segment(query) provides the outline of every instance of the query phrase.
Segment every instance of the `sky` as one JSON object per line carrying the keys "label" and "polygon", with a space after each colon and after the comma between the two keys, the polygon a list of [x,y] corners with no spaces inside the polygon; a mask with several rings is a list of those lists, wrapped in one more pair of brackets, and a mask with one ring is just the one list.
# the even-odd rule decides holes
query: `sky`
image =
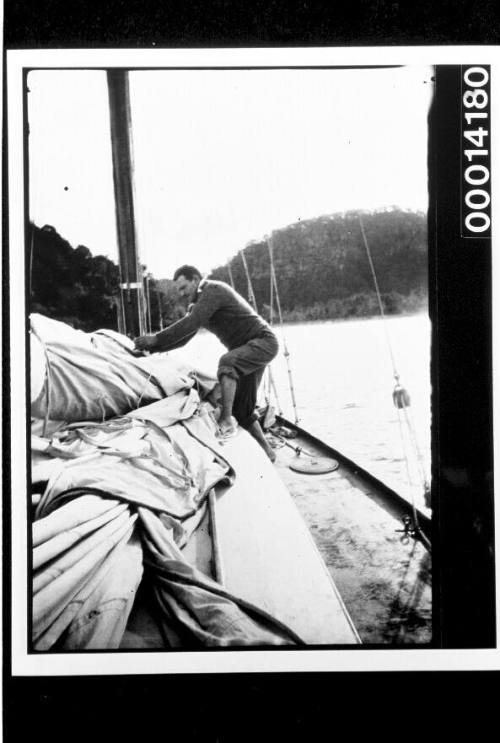
{"label": "sky", "polygon": [[[157,279],[170,277],[180,264],[193,263],[204,272],[223,263],[250,242],[296,221],[351,209],[374,209],[394,206],[427,211],[427,117],[432,91],[432,67],[417,66],[391,69],[219,70],[147,70],[130,72],[137,231],[140,260]],[[30,176],[30,218],[38,225],[51,224],[73,247],[84,244],[94,253],[118,260],[114,205],[106,73],[98,70],[37,70],[28,75],[28,101]]]}

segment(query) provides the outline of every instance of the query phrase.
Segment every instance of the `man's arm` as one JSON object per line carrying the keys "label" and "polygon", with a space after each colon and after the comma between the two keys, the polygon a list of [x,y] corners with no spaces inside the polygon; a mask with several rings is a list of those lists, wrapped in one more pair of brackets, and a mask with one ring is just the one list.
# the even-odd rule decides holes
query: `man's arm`
{"label": "man's arm", "polygon": [[135,339],[136,348],[141,350],[166,351],[183,346],[194,336],[201,326],[206,324],[210,318],[219,307],[223,299],[218,288],[213,286],[205,288],[192,308],[191,312],[165,329],[155,334],[141,336]]}
{"label": "man's arm", "polygon": [[138,337],[134,340],[136,348],[140,350],[156,351],[156,352],[172,350],[183,346],[195,335],[200,326],[197,322],[195,317],[193,322],[192,313],[180,319],[161,331],[155,334],[149,334]]}

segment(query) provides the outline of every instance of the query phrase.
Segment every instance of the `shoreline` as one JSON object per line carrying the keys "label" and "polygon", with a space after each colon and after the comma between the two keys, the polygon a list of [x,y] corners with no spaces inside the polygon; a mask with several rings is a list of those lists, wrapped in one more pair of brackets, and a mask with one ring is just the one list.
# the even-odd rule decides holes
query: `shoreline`
{"label": "shoreline", "polygon": [[[325,318],[319,319],[289,320],[283,318],[283,325],[293,326],[298,325],[335,323],[372,320],[378,320],[382,319],[380,313],[376,314],[364,315],[357,316]],[[395,318],[405,318],[425,315],[429,316],[429,310],[427,306],[418,310],[394,313],[384,315],[384,317],[388,319]],[[272,327],[276,327],[279,323],[275,322]]]}

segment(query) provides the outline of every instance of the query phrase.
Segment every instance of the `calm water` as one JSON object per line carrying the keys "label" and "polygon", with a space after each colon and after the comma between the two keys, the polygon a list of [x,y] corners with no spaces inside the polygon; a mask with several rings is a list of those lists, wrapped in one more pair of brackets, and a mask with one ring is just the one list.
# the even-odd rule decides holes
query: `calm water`
{"label": "calm water", "polygon": [[[285,325],[282,333],[276,328],[283,351],[283,334],[290,354],[289,358],[300,425],[360,464],[407,498],[414,497],[416,504],[423,508],[421,469],[430,479],[430,323],[426,314],[413,316],[343,321],[330,321]],[[223,348],[210,333],[201,333],[181,351],[181,355],[213,371]],[[285,358],[282,351],[273,364],[273,374],[283,415],[293,421],[294,416]],[[394,386],[393,366],[388,340],[392,349],[392,356],[402,384],[409,393],[411,400],[409,415],[415,435],[413,444],[403,417],[401,425],[391,396]],[[420,467],[417,451],[422,455]]]}

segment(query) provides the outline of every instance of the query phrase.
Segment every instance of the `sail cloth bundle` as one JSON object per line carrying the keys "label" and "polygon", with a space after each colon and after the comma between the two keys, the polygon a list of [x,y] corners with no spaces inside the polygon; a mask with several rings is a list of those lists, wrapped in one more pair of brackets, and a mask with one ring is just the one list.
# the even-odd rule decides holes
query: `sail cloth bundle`
{"label": "sail cloth bundle", "polygon": [[[44,483],[44,491],[37,506],[33,526],[33,598],[32,635],[34,650],[119,649],[139,586],[146,570],[153,584],[161,623],[179,628],[191,647],[206,646],[300,644],[301,640],[292,631],[260,609],[231,594],[184,559],[183,549],[204,516],[209,492],[216,484],[231,480],[235,475],[216,438],[216,425],[191,384],[163,399],[108,420],[84,421],[60,425],[51,439],[38,438],[32,461],[32,483]],[[87,369],[86,385],[90,384],[92,369]]]}
{"label": "sail cloth bundle", "polygon": [[136,515],[132,515],[127,505],[96,495],[86,494],[84,490],[81,495],[50,515],[34,522],[33,529],[33,642],[35,650],[49,650],[59,642],[59,649],[106,648],[118,647],[124,632],[136,592],[142,577],[142,553],[135,529]]}
{"label": "sail cloth bundle", "polygon": [[111,417],[125,414],[139,406],[160,400],[180,390],[194,387],[203,399],[215,386],[218,380],[197,369],[187,365],[165,353],[149,356],[137,355],[132,341],[125,336],[110,330],[101,330],[91,333],[76,330],[64,323],[33,313],[30,317],[31,336],[31,413],[34,418],[61,421],[104,420]]}

